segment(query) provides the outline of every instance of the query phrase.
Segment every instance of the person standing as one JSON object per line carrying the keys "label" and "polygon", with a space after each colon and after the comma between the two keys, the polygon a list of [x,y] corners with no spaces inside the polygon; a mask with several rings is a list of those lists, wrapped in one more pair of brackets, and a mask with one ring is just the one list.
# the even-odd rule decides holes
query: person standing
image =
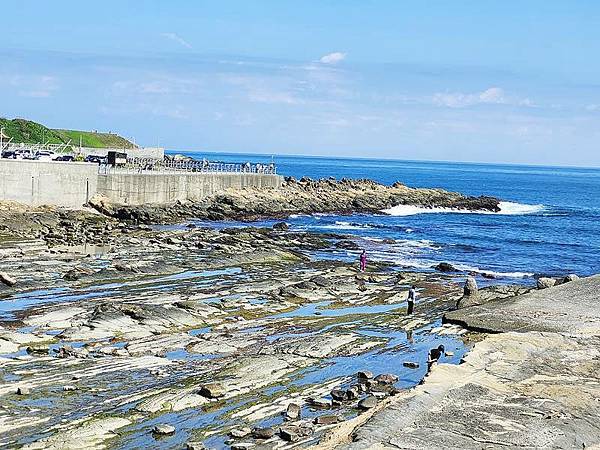
{"label": "person standing", "polygon": [[408,296],[407,301],[408,302],[407,315],[412,315],[414,308],[414,303],[416,299],[416,289],[414,285],[412,285],[409,290],[408,292]]}
{"label": "person standing", "polygon": [[364,248],[360,256],[360,271],[363,272],[366,270],[366,266],[367,260],[366,251]]}

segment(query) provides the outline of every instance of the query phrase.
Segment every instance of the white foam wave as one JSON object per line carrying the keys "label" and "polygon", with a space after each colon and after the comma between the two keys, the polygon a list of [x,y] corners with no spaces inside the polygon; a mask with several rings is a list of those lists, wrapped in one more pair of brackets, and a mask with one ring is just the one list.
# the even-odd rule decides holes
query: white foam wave
{"label": "white foam wave", "polygon": [[369,229],[372,228],[368,225],[354,224],[349,222],[341,221],[337,221],[333,224],[327,225],[321,225],[317,228],[324,229],[349,230]]}
{"label": "white foam wave", "polygon": [[509,215],[519,215],[532,214],[537,213],[543,211],[546,207],[541,204],[529,205],[531,204],[524,204],[513,202],[509,202],[505,201],[503,202],[499,202],[500,212],[496,214]]}
{"label": "white foam wave", "polygon": [[420,206],[408,205],[398,205],[382,211],[387,214],[394,216],[408,216],[420,214],[445,213],[446,214],[478,214],[501,215],[521,215],[538,213],[544,210],[545,206],[540,204],[536,205],[524,204],[513,202],[505,202],[499,202],[500,211],[496,212],[481,210],[471,210],[451,208],[437,207],[429,208]]}
{"label": "white foam wave", "polygon": [[461,264],[453,264],[456,269],[467,272],[477,273],[483,275],[487,275],[492,276],[498,278],[526,278],[534,276],[534,273],[522,272],[501,272],[490,270],[481,269],[477,267],[470,266]]}

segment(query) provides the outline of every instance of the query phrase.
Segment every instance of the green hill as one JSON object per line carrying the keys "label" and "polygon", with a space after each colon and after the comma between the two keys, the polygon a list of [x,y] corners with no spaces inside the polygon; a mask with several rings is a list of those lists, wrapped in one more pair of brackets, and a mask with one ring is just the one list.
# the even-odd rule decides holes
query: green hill
{"label": "green hill", "polygon": [[103,133],[91,131],[85,131],[58,129],[51,129],[41,124],[31,121],[23,119],[11,119],[0,118],[0,126],[8,137],[12,138],[13,142],[38,143],[63,144],[68,144],[69,142],[74,146],[79,146],[80,140],[83,147],[102,148],[132,148],[136,147],[132,142],[116,134],[110,133]]}

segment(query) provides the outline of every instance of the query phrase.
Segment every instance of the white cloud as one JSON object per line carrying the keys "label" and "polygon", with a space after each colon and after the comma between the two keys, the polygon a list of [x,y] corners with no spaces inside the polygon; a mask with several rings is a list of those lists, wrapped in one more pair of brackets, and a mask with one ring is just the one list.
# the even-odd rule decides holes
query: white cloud
{"label": "white cloud", "polygon": [[346,53],[340,52],[335,52],[322,56],[319,60],[319,62],[323,64],[329,64],[334,65],[342,61],[346,58]]}
{"label": "white cloud", "polygon": [[170,32],[166,33],[162,33],[161,36],[172,41],[177,43],[182,46],[186,48],[191,49],[193,48],[191,44],[177,34],[175,33]]}
{"label": "white cloud", "polygon": [[294,105],[304,103],[302,99],[298,98],[295,94],[294,87],[294,80],[284,77],[267,77],[252,75],[227,75],[222,76],[222,80],[227,84],[237,87],[239,92],[242,93],[247,100],[253,103],[280,104]]}
{"label": "white cloud", "polygon": [[56,77],[49,75],[25,75],[18,74],[5,77],[0,75],[0,82],[8,84],[16,88],[16,91],[19,96],[33,98],[50,98],[59,88],[58,80]]}
{"label": "white cloud", "polygon": [[437,105],[453,108],[462,108],[482,104],[510,105],[521,106],[533,106],[533,103],[527,98],[520,98],[506,95],[503,89],[496,87],[491,87],[481,92],[475,93],[437,93],[433,95],[432,102]]}

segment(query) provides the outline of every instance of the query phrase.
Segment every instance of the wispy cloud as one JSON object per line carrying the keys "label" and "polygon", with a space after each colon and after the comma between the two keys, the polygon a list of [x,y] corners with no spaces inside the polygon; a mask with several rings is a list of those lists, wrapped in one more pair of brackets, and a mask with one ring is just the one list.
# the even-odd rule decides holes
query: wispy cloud
{"label": "wispy cloud", "polygon": [[335,65],[342,61],[346,58],[346,53],[340,52],[335,52],[324,55],[319,60],[320,63],[325,64]]}
{"label": "wispy cloud", "polygon": [[192,49],[193,47],[190,43],[177,34],[175,33],[169,32],[165,32],[167,33],[162,33],[161,36],[172,41],[177,43],[182,46],[189,49]]}
{"label": "wispy cloud", "polygon": [[508,105],[523,106],[533,106],[533,103],[527,98],[522,98],[514,96],[508,96],[500,87],[491,87],[483,91],[475,93],[462,93],[458,92],[450,93],[435,93],[431,99],[434,104],[451,108],[462,108],[482,104]]}
{"label": "wispy cloud", "polygon": [[59,88],[58,80],[56,77],[49,75],[30,75],[14,74],[12,75],[4,76],[0,75],[0,82],[13,87],[19,96],[33,98],[50,98]]}

